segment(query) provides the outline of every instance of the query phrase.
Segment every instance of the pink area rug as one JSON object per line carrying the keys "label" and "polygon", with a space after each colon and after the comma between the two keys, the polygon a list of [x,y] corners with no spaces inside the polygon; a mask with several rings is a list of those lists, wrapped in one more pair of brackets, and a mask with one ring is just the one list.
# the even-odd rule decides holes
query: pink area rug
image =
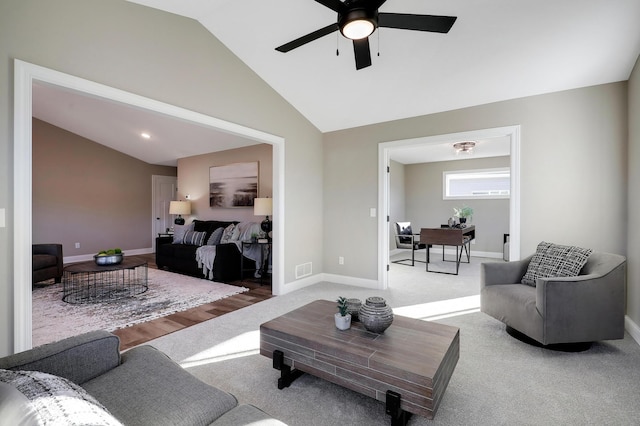
{"label": "pink area rug", "polygon": [[62,301],[63,283],[33,288],[32,297],[33,304],[32,313],[33,347],[97,329],[103,329],[111,331],[159,318],[217,300],[248,291],[247,288],[229,285],[160,270],[148,268],[148,292],[118,300],[87,304],[70,304]]}

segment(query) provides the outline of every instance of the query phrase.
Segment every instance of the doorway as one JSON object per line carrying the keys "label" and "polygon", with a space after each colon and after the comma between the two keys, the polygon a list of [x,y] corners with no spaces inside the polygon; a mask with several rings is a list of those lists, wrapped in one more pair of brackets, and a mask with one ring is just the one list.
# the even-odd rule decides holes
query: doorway
{"label": "doorway", "polygon": [[274,294],[281,294],[284,286],[284,226],[283,222],[284,200],[284,139],[276,136],[144,97],[15,59],[14,68],[14,243],[14,353],[32,348],[31,254],[32,232],[32,169],[31,165],[32,131],[31,127],[32,113],[32,83],[41,82],[80,92],[92,96],[130,105],[198,124],[260,142],[272,145],[273,171],[273,216],[272,281]]}
{"label": "doorway", "polygon": [[177,192],[177,177],[171,176],[162,176],[154,175],[152,178],[152,203],[153,207],[152,216],[152,246],[154,253],[156,248],[156,241],[155,237],[168,231],[172,226],[169,211],[170,201],[173,201]]}
{"label": "doorway", "polygon": [[378,267],[378,287],[383,290],[388,288],[389,282],[389,246],[390,234],[389,230],[390,198],[389,165],[394,150],[425,147],[468,140],[503,138],[508,138],[510,157],[511,181],[509,209],[510,255],[510,260],[516,260],[520,258],[520,125],[486,129],[473,131],[402,140],[392,141],[379,144],[379,167],[378,216]]}

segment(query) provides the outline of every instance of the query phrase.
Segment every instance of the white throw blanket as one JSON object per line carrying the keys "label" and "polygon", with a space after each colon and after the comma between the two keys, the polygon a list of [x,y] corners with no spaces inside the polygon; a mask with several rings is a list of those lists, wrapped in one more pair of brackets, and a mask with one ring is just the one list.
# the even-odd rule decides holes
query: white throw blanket
{"label": "white throw blanket", "polygon": [[234,232],[234,238],[232,242],[234,242],[238,248],[238,250],[244,254],[244,256],[256,262],[257,269],[260,269],[261,262],[264,258],[262,248],[259,244],[253,244],[249,246],[245,246],[243,251],[241,245],[241,241],[250,241],[253,234],[260,234],[261,232],[260,224],[253,222],[241,222],[236,225],[238,232]]}
{"label": "white throw blanket", "polygon": [[216,245],[205,245],[197,248],[196,253],[196,258],[199,268],[201,268],[203,273],[209,280],[213,280],[213,264],[215,259],[216,253]]}

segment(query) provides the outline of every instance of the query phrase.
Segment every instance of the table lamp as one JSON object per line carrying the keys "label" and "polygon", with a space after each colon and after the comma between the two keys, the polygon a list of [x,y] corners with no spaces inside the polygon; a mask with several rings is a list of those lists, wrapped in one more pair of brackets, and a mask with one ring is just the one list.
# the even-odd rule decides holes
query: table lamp
{"label": "table lamp", "polygon": [[269,219],[269,215],[271,215],[273,207],[272,202],[273,198],[254,198],[254,216],[260,216],[264,215],[266,218],[261,224],[261,228],[268,236],[272,228],[272,224]]}
{"label": "table lamp", "polygon": [[174,215],[178,215],[173,222],[177,225],[185,225],[185,219],[180,215],[187,215],[191,214],[191,206],[189,201],[171,201],[169,208],[169,214]]}

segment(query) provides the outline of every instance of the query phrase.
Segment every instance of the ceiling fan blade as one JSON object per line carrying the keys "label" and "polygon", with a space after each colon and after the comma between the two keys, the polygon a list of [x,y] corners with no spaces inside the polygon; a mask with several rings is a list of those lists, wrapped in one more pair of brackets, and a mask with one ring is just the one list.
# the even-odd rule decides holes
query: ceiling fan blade
{"label": "ceiling fan blade", "polygon": [[338,0],[314,0],[317,2],[335,11],[335,12],[342,13],[346,11],[347,9],[345,5],[342,1]]}
{"label": "ceiling fan blade", "polygon": [[285,53],[310,42],[313,41],[338,30],[338,25],[336,22],[325,27],[303,36],[290,42],[276,48],[276,50]]}
{"label": "ceiling fan blade", "polygon": [[358,70],[372,65],[370,53],[369,41],[367,37],[359,40],[353,40],[353,44],[356,64],[356,69]]}
{"label": "ceiling fan blade", "polygon": [[371,8],[378,9],[387,1],[385,0],[370,0],[370,4],[369,4]]}
{"label": "ceiling fan blade", "polygon": [[378,18],[378,26],[382,27],[402,29],[433,32],[444,33],[448,33],[458,17],[429,15],[402,14],[394,13],[379,13]]}

